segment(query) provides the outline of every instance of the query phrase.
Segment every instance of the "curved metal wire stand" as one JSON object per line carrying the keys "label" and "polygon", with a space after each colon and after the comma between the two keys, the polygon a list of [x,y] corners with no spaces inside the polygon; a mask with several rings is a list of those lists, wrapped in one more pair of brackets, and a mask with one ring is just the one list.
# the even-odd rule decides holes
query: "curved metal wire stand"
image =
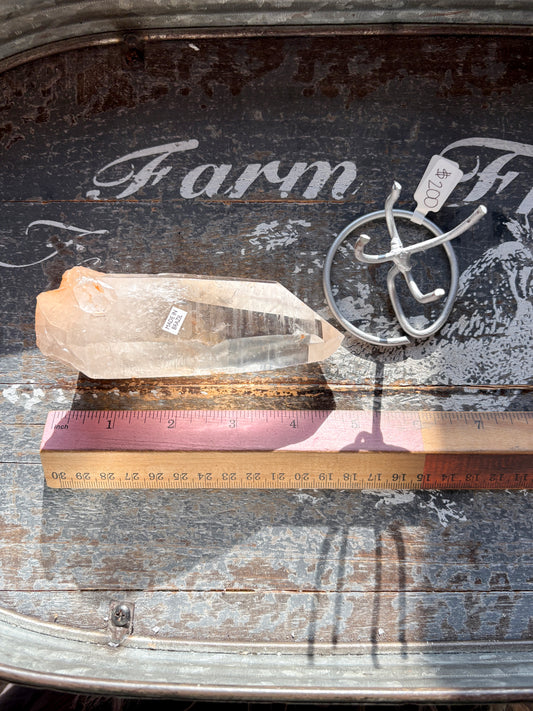
{"label": "curved metal wire stand", "polygon": [[[432,238],[404,248],[398,233],[395,218],[412,219],[414,212],[392,208],[401,191],[401,185],[395,181],[391,192],[386,201],[384,210],[373,212],[358,218],[344,228],[339,234],[329,249],[324,265],[323,284],[328,305],[341,324],[351,333],[365,342],[381,346],[398,346],[410,343],[408,336],[415,338],[426,338],[439,331],[448,318],[453,307],[457,293],[459,276],[456,257],[450,241],[471,227],[488,212],[484,206],[480,206],[467,218],[453,229],[445,233],[428,218],[424,217],[418,222],[433,234]],[[331,270],[334,257],[340,246],[352,232],[364,225],[385,218],[391,240],[389,252],[374,255],[365,253],[365,247],[370,241],[369,235],[361,234],[354,247],[355,256],[360,262],[368,264],[381,264],[391,261],[393,265],[387,274],[387,288],[395,314],[402,329],[408,335],[390,336],[380,336],[369,333],[355,326],[342,315],[336,303],[331,286]],[[444,297],[446,292],[439,288],[427,293],[422,293],[411,272],[411,255],[440,245],[444,248],[450,267],[450,283],[446,300],[439,316],[427,327],[420,329],[410,323],[400,302],[396,288],[395,280],[398,274],[402,274],[413,297],[420,303],[429,303]]]}

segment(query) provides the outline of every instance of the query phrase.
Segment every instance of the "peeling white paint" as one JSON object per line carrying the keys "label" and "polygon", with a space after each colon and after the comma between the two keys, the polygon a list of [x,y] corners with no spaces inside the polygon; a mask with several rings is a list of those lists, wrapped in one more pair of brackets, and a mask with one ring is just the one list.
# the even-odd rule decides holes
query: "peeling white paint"
{"label": "peeling white paint", "polygon": [[7,388],[3,389],[2,393],[4,398],[13,404],[17,403],[19,399],[18,389],[21,385],[14,385]]}
{"label": "peeling white paint", "polygon": [[304,220],[297,220],[289,219],[283,225],[277,220],[258,224],[256,228],[246,236],[251,244],[259,251],[264,251],[268,252],[280,248],[285,248],[292,244],[296,243],[302,236],[306,235],[311,223]]}
{"label": "peeling white paint", "polygon": [[452,520],[463,522],[467,521],[467,517],[457,504],[450,499],[445,497],[443,493],[438,491],[429,492],[429,500],[425,501],[419,498],[418,503],[421,508],[426,509],[436,514],[439,522],[445,529]]}
{"label": "peeling white paint", "polygon": [[27,411],[31,410],[34,406],[46,400],[47,398],[55,404],[62,405],[68,405],[70,401],[61,388],[53,388],[47,394],[44,389],[27,384],[15,384],[2,389],[2,394],[5,399],[13,405],[17,405]]}
{"label": "peeling white paint", "polygon": [[505,493],[515,495],[521,494],[526,498],[528,498],[530,491],[531,490],[525,489],[519,490],[511,489],[507,489],[506,488]]}
{"label": "peeling white paint", "polygon": [[405,505],[414,502],[421,508],[429,511],[436,515],[439,522],[443,527],[447,527],[453,519],[462,522],[467,520],[464,512],[459,508],[457,504],[450,499],[445,497],[442,492],[437,490],[433,491],[418,492],[413,490],[386,490],[382,491],[368,490],[362,490],[362,494],[370,495],[378,498],[373,507],[378,509],[384,506],[388,506]]}
{"label": "peeling white paint", "polygon": [[296,499],[300,503],[309,503],[313,504],[317,502],[313,495],[303,492],[298,491],[293,493],[293,498]]}
{"label": "peeling white paint", "polygon": [[411,490],[387,490],[378,492],[371,490],[362,490],[362,494],[373,495],[379,497],[374,506],[376,509],[381,507],[384,505],[403,505],[412,502],[415,498],[415,492]]}
{"label": "peeling white paint", "polygon": [[45,397],[45,391],[41,388],[33,388],[31,393],[22,393],[21,395],[23,406],[25,410],[31,410],[33,406],[43,401]]}
{"label": "peeling white paint", "polygon": [[2,393],[4,398],[14,405],[19,405],[25,410],[31,410],[33,406],[43,401],[45,397],[45,391],[41,388],[37,388],[33,386],[28,386],[17,384],[3,389]]}
{"label": "peeling white paint", "polygon": [[52,396],[55,402],[62,404],[66,404],[70,401],[69,400],[62,389],[60,388],[56,388],[52,390]]}

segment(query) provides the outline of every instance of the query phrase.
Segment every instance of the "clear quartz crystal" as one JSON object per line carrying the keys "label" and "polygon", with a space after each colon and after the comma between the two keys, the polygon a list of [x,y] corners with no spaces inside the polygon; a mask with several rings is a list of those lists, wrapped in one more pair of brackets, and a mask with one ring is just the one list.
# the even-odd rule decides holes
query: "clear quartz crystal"
{"label": "clear quartz crystal", "polygon": [[174,376],[263,371],[325,359],[335,351],[342,341],[343,335],[279,283],[171,274],[106,274],[83,267],[76,267],[65,272],[59,289],[42,293],[37,296],[36,325],[37,345],[45,355],[59,359],[92,378],[170,377]]}

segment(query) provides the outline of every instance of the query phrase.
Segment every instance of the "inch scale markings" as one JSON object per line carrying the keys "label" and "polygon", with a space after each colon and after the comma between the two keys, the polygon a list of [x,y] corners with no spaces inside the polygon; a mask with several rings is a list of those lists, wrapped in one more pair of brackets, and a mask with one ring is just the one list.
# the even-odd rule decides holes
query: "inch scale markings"
{"label": "inch scale markings", "polygon": [[48,414],[41,446],[41,458],[47,484],[52,487],[105,489],[174,488],[178,489],[223,488],[436,489],[520,489],[533,487],[533,412],[381,412],[329,410],[312,411],[256,410],[144,410],[140,411],[55,411]]}

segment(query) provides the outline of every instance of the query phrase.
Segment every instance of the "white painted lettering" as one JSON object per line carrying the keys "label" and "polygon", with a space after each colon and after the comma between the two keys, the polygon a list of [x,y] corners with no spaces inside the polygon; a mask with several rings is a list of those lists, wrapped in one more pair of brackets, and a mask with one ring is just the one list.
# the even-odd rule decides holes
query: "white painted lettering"
{"label": "white painted lettering", "polygon": [[[476,165],[472,171],[464,175],[461,182],[467,182],[477,177],[477,179],[470,193],[464,198],[464,202],[477,202],[486,196],[492,188],[496,188],[494,193],[498,194],[505,190],[521,173],[514,170],[505,171],[507,165],[514,159],[521,157],[533,158],[533,145],[499,139],[490,138],[472,137],[473,138],[462,139],[449,145],[442,151],[442,155],[460,148],[477,147],[505,151],[504,155],[498,156],[492,160],[481,170],[481,163],[478,155]],[[533,188],[531,188],[516,210],[516,214],[527,215],[533,210]]]}
{"label": "white painted lettering", "polygon": [[[195,149],[199,145],[197,140],[193,140],[176,142],[137,151],[129,154],[109,163],[100,170],[93,179],[93,183],[99,187],[115,187],[127,183],[126,188],[115,197],[119,199],[130,196],[146,185],[151,178],[153,178],[152,185],[156,185],[160,180],[170,172],[172,166],[165,166],[158,170],[161,163],[173,153]],[[105,181],[98,177],[118,166],[123,167],[127,170],[126,174],[118,178]],[[130,162],[146,157],[155,156],[138,171]],[[97,200],[100,196],[100,190],[92,190],[86,196]]]}
{"label": "white painted lettering", "polygon": [[[210,164],[201,165],[189,171],[182,181],[180,190],[180,194],[183,198],[190,199],[199,197],[205,194],[208,198],[215,197],[232,168],[232,164],[224,164],[220,165]],[[202,188],[194,189],[198,180],[211,171],[212,174],[207,183]]]}
{"label": "white painted lettering", "polygon": [[335,182],[332,188],[332,195],[334,199],[341,200],[357,176],[356,164],[350,161],[345,161],[332,168],[328,161],[317,161],[311,164],[303,162],[295,162],[284,177],[279,176],[280,161],[273,161],[265,165],[257,163],[248,165],[232,187],[227,192],[230,198],[241,198],[255,181],[262,175],[272,184],[279,184],[280,196],[286,199],[294,189],[299,179],[309,170],[314,169],[314,174],[303,194],[304,199],[315,199],[334,174],[341,168],[342,172]]}
{"label": "white painted lettering", "polygon": [[[219,194],[229,195],[230,199],[241,199],[260,176],[273,185],[279,186],[280,196],[285,199],[294,191],[297,185],[302,185],[302,197],[309,200],[316,199],[321,191],[334,180],[331,190],[332,199],[339,200],[344,198],[358,176],[356,165],[353,161],[344,161],[334,166],[327,161],[321,160],[310,163],[295,161],[284,175],[280,175],[281,161],[275,160],[266,164],[252,163],[239,170],[240,174],[229,187],[222,186],[235,167],[231,164],[206,163],[193,168],[181,179],[180,196],[185,199],[194,199],[203,195],[212,198]],[[131,196],[147,185],[157,185],[172,169],[173,165],[161,165],[173,154],[195,149],[200,144],[195,138],[132,152],[109,163],[97,172],[92,181],[99,188],[121,188],[113,197],[120,199]],[[92,189],[86,193],[87,197],[97,200],[102,198],[101,191]],[[148,158],[152,158],[140,168],[135,167],[134,162]],[[307,185],[301,183],[308,171],[314,172]]]}

